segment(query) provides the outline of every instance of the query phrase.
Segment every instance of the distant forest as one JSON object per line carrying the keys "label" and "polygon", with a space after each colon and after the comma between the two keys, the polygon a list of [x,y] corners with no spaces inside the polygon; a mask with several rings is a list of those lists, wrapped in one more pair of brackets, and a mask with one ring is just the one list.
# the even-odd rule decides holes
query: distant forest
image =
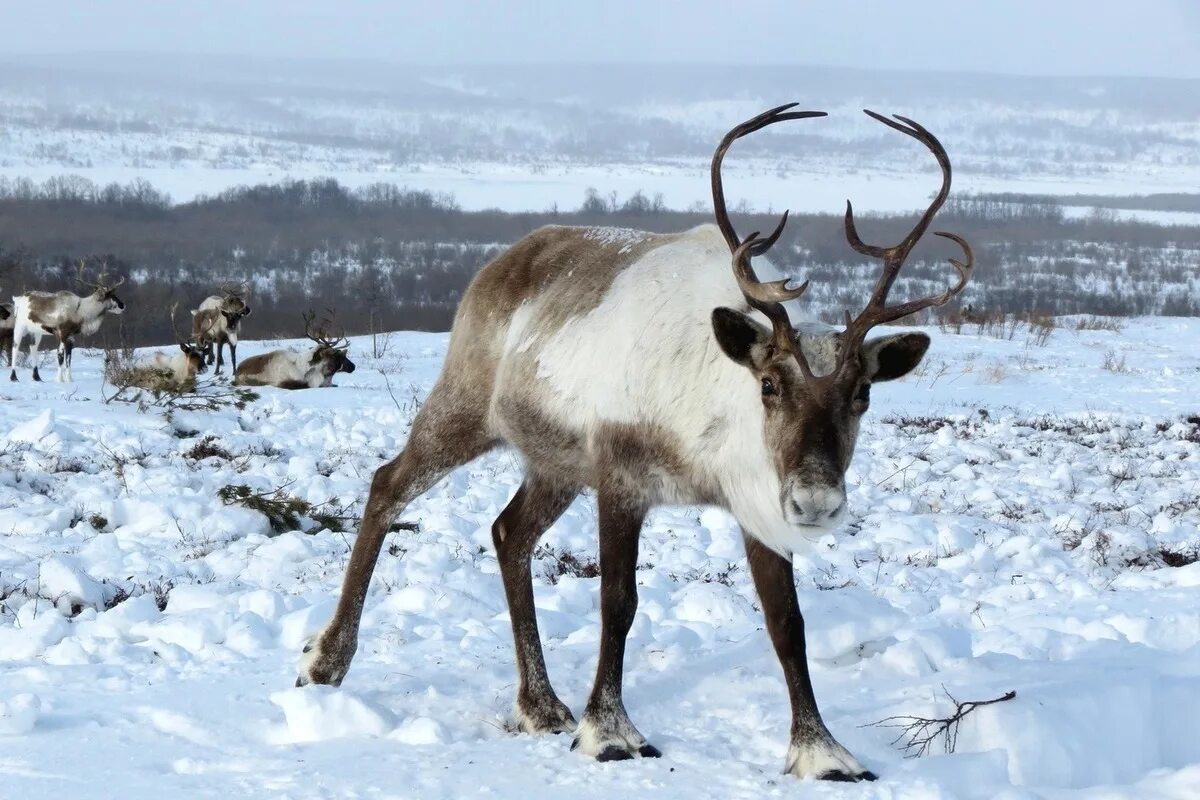
{"label": "distant forest", "polygon": [[[304,309],[332,309],[349,335],[396,329],[446,330],[469,279],[484,265],[525,234],[545,224],[622,226],[660,232],[680,231],[711,220],[711,214],[664,209],[661,200],[638,193],[622,199],[589,191],[577,209],[521,213],[460,210],[452,198],[381,184],[351,190],[330,179],[241,187],[179,205],[144,181],[105,187],[70,175],[41,182],[0,179],[0,291],[5,296],[32,289],[73,289],[79,261],[128,278],[119,293],[129,309],[118,325],[103,326],[97,343],[161,344],[174,338],[168,308],[179,303],[181,328],[191,322],[187,312],[224,281],[243,281],[250,285],[253,314],[245,323],[248,338],[298,336]],[[976,279],[959,302],[980,310],[1018,313],[1200,316],[1200,227],[1169,227],[1113,219],[1111,214],[1068,220],[1056,201],[969,196],[949,202],[932,227],[963,234],[976,247]],[[826,319],[862,303],[878,269],[847,247],[840,214],[796,214],[770,257],[786,273],[813,280],[808,297],[814,311]],[[953,274],[943,258],[956,254],[937,239],[917,249],[893,295],[933,293]],[[915,216],[863,216],[859,228],[866,241],[890,244],[902,238]],[[742,213],[735,220],[742,232],[771,229],[774,216]]]}

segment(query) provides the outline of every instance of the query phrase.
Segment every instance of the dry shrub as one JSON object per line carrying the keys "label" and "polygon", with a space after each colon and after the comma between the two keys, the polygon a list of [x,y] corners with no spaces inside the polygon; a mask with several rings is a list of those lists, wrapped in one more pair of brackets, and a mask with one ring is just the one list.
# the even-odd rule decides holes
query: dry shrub
{"label": "dry shrub", "polygon": [[1114,317],[1086,316],[1075,321],[1073,327],[1075,331],[1099,331],[1120,332],[1124,330],[1125,322],[1120,318]]}

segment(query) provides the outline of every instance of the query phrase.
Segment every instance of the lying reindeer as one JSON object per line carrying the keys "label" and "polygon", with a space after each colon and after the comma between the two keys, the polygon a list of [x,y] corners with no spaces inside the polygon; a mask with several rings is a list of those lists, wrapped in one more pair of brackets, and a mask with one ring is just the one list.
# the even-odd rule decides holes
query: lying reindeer
{"label": "lying reindeer", "polygon": [[349,344],[345,337],[328,338],[322,330],[314,332],[312,328],[312,315],[305,314],[306,335],[317,344],[309,351],[299,353],[283,350],[279,350],[251,357],[235,370],[234,384],[245,386],[274,386],[285,389],[301,389],[333,386],[332,379],[337,372],[353,373],[356,365],[346,356]]}
{"label": "lying reindeer", "polygon": [[220,373],[224,364],[222,349],[227,343],[230,352],[231,368],[237,371],[236,352],[242,318],[249,315],[252,309],[245,303],[246,287],[227,284],[218,289],[219,294],[206,298],[197,309],[192,311],[193,320],[192,339],[205,351],[207,362],[210,366],[214,361],[213,349],[215,344],[216,373]]}
{"label": "lying reindeer", "polygon": [[172,326],[179,340],[179,352],[171,353],[155,352],[145,361],[136,365],[131,369],[126,381],[131,385],[154,391],[184,391],[194,387],[196,375],[206,371],[206,353],[204,348],[184,338],[175,323],[175,314],[177,306],[172,306],[171,313]]}
{"label": "lying reindeer", "polygon": [[92,289],[91,294],[82,297],[68,291],[48,292],[31,291],[13,298],[14,321],[10,360],[10,380],[18,381],[15,365],[18,349],[26,337],[31,337],[30,359],[33,365],[32,374],[33,381],[40,381],[40,354],[38,350],[41,338],[47,333],[54,334],[58,341],[58,381],[71,381],[71,360],[75,335],[89,336],[98,330],[105,316],[122,314],[125,306],[114,290],[125,282],[124,277],[111,286],[105,284],[106,273],[102,272],[95,283],[84,280],[84,262],[80,262],[77,280],[80,284]]}
{"label": "lying reindeer", "polygon": [[160,352],[153,353],[146,366],[161,373],[168,375],[170,383],[178,387],[186,386],[194,382],[196,375],[206,371],[205,354],[203,349],[191,343],[180,342],[179,347],[180,352],[170,355]]}

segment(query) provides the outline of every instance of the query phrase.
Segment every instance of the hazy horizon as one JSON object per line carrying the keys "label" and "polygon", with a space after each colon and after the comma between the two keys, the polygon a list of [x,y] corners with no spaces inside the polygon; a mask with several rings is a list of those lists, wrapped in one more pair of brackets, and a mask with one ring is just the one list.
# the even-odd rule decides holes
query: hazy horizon
{"label": "hazy horizon", "polygon": [[21,32],[0,49],[0,57],[111,54],[232,56],[442,66],[558,64],[721,64],[759,66],[807,66],[875,70],[958,72],[1024,76],[1200,78],[1200,5],[1182,0],[1158,0],[1133,7],[1117,0],[1063,0],[1054,4],[1025,0],[989,5],[933,0],[903,4],[822,0],[800,4],[747,0],[732,20],[727,5],[717,0],[648,4],[626,0],[550,5],[527,0],[488,5],[457,0],[430,7],[410,1],[386,5],[308,0],[238,3],[222,0],[197,6],[124,0],[85,6],[56,0],[32,6],[8,7],[0,15],[8,30]]}

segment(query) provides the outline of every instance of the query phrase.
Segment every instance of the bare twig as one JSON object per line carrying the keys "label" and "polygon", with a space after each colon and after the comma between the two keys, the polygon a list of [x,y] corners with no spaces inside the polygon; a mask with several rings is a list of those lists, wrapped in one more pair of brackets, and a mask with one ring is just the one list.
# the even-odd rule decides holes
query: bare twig
{"label": "bare twig", "polygon": [[899,729],[900,733],[890,744],[899,744],[906,756],[912,758],[926,755],[938,737],[944,737],[944,751],[949,754],[955,752],[960,724],[966,716],[980,707],[1011,700],[1016,697],[1016,691],[1010,691],[999,697],[990,700],[974,701],[957,701],[943,685],[942,690],[955,706],[954,712],[949,717],[931,718],[904,715],[888,717],[860,727],[870,726]]}

